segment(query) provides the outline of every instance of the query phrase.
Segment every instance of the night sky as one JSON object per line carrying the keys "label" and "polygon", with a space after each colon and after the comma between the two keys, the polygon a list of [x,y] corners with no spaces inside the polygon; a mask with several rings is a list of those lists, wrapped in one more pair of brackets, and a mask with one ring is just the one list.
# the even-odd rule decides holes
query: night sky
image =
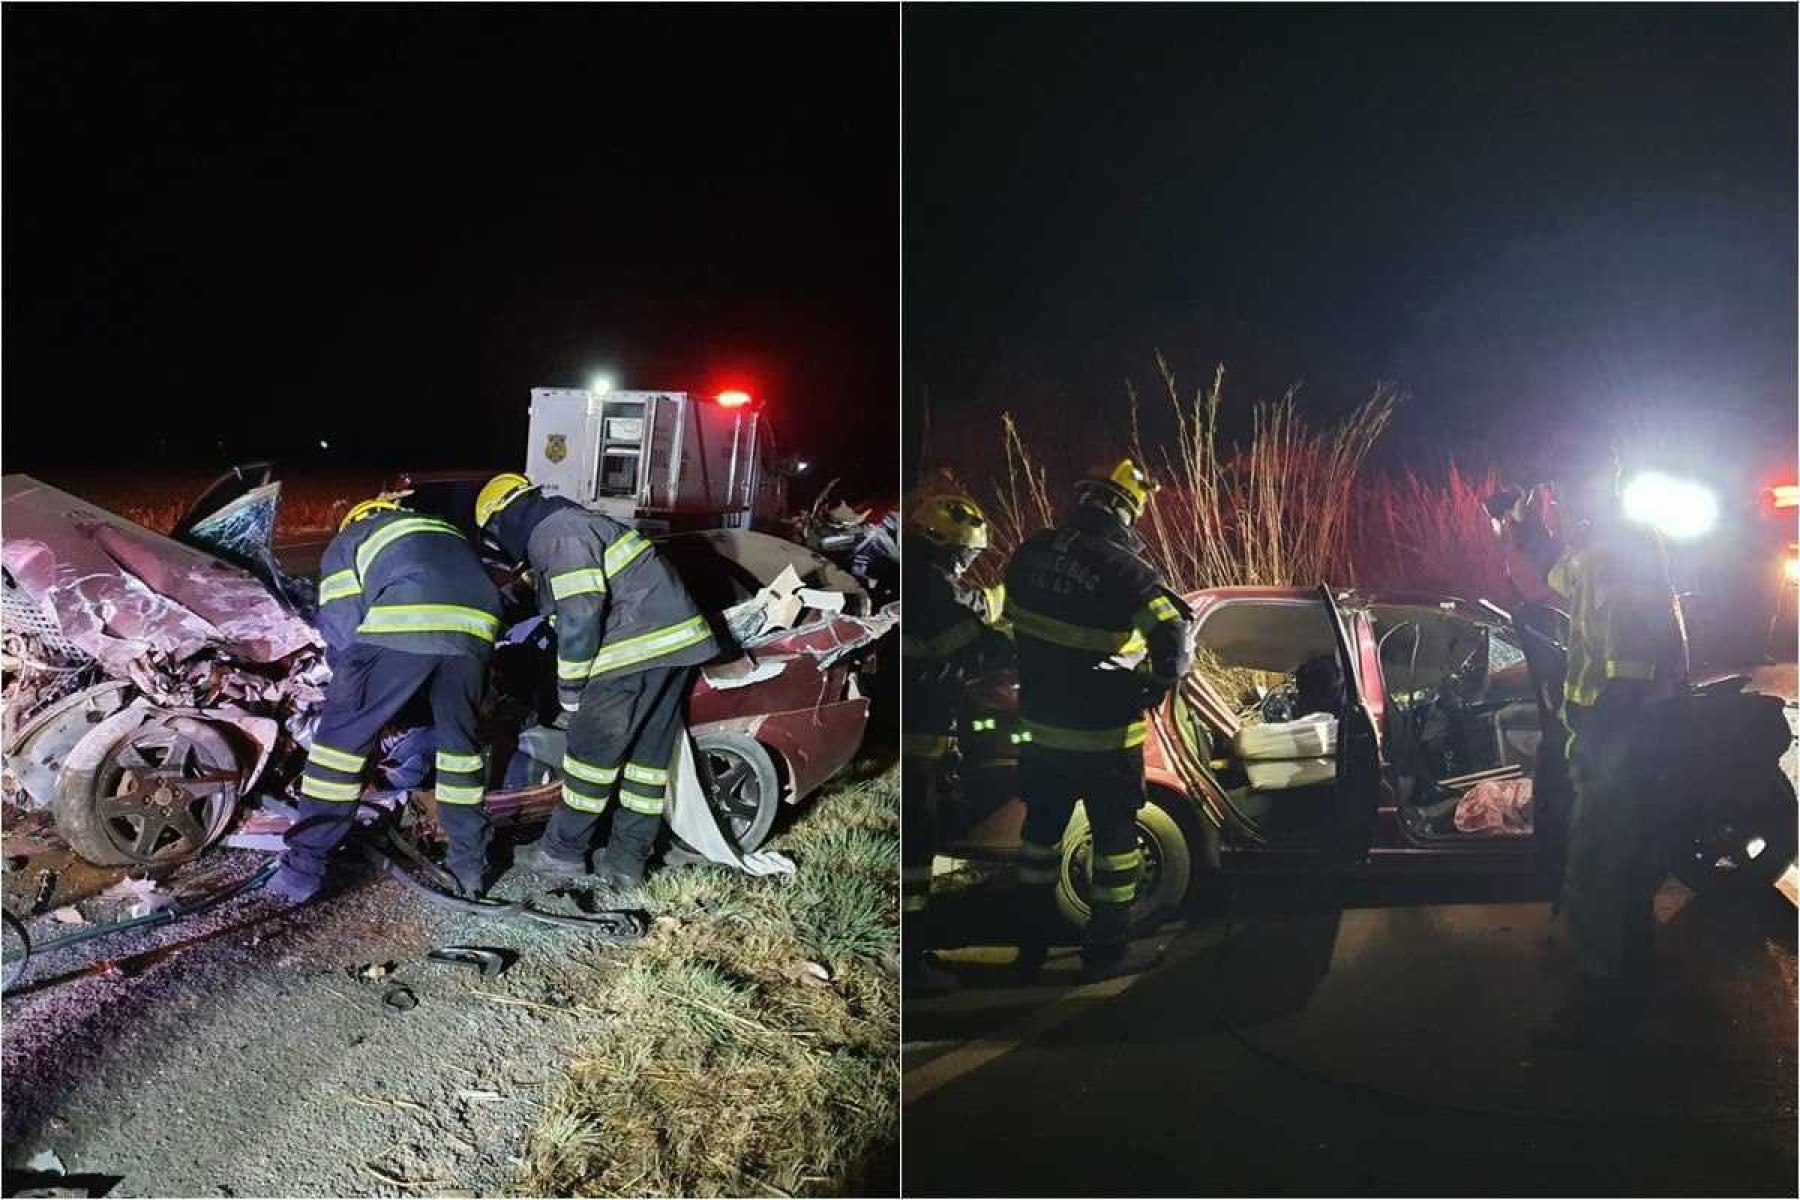
{"label": "night sky", "polygon": [[1151,389],[1157,348],[1192,385],[1226,363],[1228,407],[1302,383],[1301,404],[1316,416],[1339,414],[1386,378],[1410,392],[1381,457],[1389,465],[1436,466],[1446,458],[1541,477],[1591,453],[1622,426],[1731,487],[1792,469],[1795,451],[1796,111],[1794,6],[1438,6],[908,9],[905,18],[905,399],[910,431],[929,397],[938,456],[997,447],[995,415],[1011,407],[1037,442],[1088,450],[1123,434],[1124,378]]}
{"label": "night sky", "polygon": [[897,12],[891,8],[755,9],[469,6],[7,7],[5,11],[5,467],[201,465],[272,453],[317,466],[518,466],[531,386],[581,386],[602,366],[624,387],[749,388],[767,403],[783,443],[872,495],[892,490],[898,312]]}

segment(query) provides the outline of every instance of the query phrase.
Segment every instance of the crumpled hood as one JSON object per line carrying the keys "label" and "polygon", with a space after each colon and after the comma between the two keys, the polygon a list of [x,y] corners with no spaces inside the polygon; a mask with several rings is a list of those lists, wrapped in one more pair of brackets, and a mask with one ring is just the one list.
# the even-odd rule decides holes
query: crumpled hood
{"label": "crumpled hood", "polygon": [[209,555],[152,532],[78,498],[23,475],[7,475],[3,481],[3,512],[0,517],[0,558],[18,586],[55,616],[65,636],[116,676],[125,676],[148,655],[173,664],[210,650],[250,663],[272,663],[306,648],[322,649],[322,641],[307,622],[287,612],[260,580]]}

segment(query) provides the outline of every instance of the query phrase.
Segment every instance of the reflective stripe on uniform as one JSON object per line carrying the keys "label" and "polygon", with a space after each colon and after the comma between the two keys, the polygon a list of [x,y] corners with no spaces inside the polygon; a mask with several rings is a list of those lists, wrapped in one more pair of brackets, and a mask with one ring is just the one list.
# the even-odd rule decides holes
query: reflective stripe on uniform
{"label": "reflective stripe on uniform", "polygon": [[354,755],[315,741],[309,750],[308,760],[331,769],[350,773],[361,772],[366,761],[366,755]]}
{"label": "reflective stripe on uniform", "polygon": [[466,634],[488,643],[495,641],[500,623],[497,617],[477,609],[451,604],[410,604],[406,605],[378,605],[371,607],[361,624],[357,628],[358,633],[381,634],[399,634],[445,632]]}
{"label": "reflective stripe on uniform", "polygon": [[1156,595],[1133,618],[1134,627],[1141,633],[1147,634],[1159,623],[1180,620],[1180,614],[1168,597],[1161,595]]}
{"label": "reflective stripe on uniform", "polygon": [[563,772],[567,775],[598,785],[610,785],[616,781],[620,773],[618,767],[601,767],[586,763],[576,758],[571,754],[565,753],[562,765]]}
{"label": "reflective stripe on uniform", "polygon": [[1065,648],[1104,653],[1116,653],[1126,648],[1133,636],[1133,630],[1105,629],[1076,625],[1025,609],[1009,598],[1006,611],[1016,634],[1021,634]]}
{"label": "reflective stripe on uniform", "polygon": [[592,666],[591,660],[572,660],[558,657],[558,678],[565,681],[586,679]]}
{"label": "reflective stripe on uniform", "polygon": [[565,784],[562,789],[562,801],[570,807],[580,811],[597,814],[604,812],[607,802],[607,798],[593,798],[585,796]]}
{"label": "reflective stripe on uniform", "polygon": [[604,594],[607,590],[606,575],[598,568],[586,567],[565,572],[551,577],[549,582],[553,598],[559,600],[582,594]]}
{"label": "reflective stripe on uniform", "polygon": [[344,569],[326,577],[321,581],[318,591],[318,603],[323,604],[361,594],[362,588],[354,570]]}
{"label": "reflective stripe on uniform", "polygon": [[704,616],[697,614],[685,620],[669,626],[604,646],[594,659],[590,669],[592,674],[599,674],[650,661],[679,651],[704,641],[710,636],[710,628]]}
{"label": "reflective stripe on uniform", "polygon": [[1141,867],[1143,860],[1143,852],[1141,847],[1136,847],[1131,850],[1120,854],[1095,854],[1092,859],[1092,868],[1094,872],[1118,872],[1133,871]]}
{"label": "reflective stripe on uniform", "polygon": [[362,787],[360,782],[343,783],[325,780],[307,774],[302,780],[301,789],[302,794],[316,799],[335,802],[354,802],[360,798]]}
{"label": "reflective stripe on uniform", "polygon": [[1052,749],[1080,752],[1103,752],[1132,748],[1144,744],[1147,734],[1147,723],[1142,719],[1125,726],[1100,729],[1072,729],[1052,726],[1029,720],[1022,720],[1021,724],[1031,736],[1030,740],[1040,746]]}
{"label": "reflective stripe on uniform", "polygon": [[947,754],[952,744],[952,739],[944,735],[918,734],[902,734],[902,755],[923,759],[933,759],[940,758]]}
{"label": "reflective stripe on uniform", "polygon": [[901,650],[902,658],[947,658],[974,642],[981,634],[981,624],[972,617],[959,623],[934,638],[903,634]]}
{"label": "reflective stripe on uniform", "polygon": [[624,777],[631,781],[660,787],[666,785],[668,778],[668,770],[647,767],[634,763],[628,763],[623,770]]}
{"label": "reflective stripe on uniform", "polygon": [[439,802],[468,805],[479,804],[484,796],[484,788],[480,785],[466,785],[447,784],[439,782],[434,791],[435,797]]}
{"label": "reflective stripe on uniform", "polygon": [[625,568],[637,560],[650,546],[650,542],[634,530],[627,533],[607,548],[603,557],[603,567],[607,577],[615,577]]}
{"label": "reflective stripe on uniform", "polygon": [[619,799],[622,806],[634,812],[651,815],[659,815],[663,812],[665,801],[663,796],[659,795],[652,796],[643,794],[621,786],[619,793]]}
{"label": "reflective stripe on uniform", "polygon": [[377,530],[357,548],[356,573],[359,578],[366,578],[373,563],[380,552],[395,541],[403,537],[420,533],[450,534],[460,538],[461,534],[452,524],[432,518],[417,517],[396,521]]}
{"label": "reflective stripe on uniform", "polygon": [[479,754],[466,754],[440,750],[436,752],[435,761],[437,770],[456,773],[473,773],[482,771],[484,766],[482,758]]}
{"label": "reflective stripe on uniform", "polygon": [[1108,886],[1094,885],[1090,891],[1095,903],[1125,905],[1134,902],[1137,884],[1134,880],[1123,884]]}

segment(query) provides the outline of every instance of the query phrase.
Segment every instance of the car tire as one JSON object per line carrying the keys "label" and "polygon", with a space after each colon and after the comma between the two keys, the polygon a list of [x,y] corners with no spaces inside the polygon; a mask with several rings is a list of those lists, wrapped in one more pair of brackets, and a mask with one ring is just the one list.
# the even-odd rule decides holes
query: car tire
{"label": "car tire", "polygon": [[770,751],[748,734],[731,731],[709,731],[694,735],[695,761],[715,817],[726,836],[743,854],[756,850],[767,839],[779,813],[783,797],[780,776]]}
{"label": "car tire", "polygon": [[246,770],[233,741],[220,727],[193,718],[155,711],[141,723],[120,733],[91,765],[66,771],[52,809],[56,829],[77,856],[99,866],[159,866],[185,862],[199,855],[222,836],[233,819]]}
{"label": "car tire", "polygon": [[[1139,840],[1146,853],[1145,872],[1130,913],[1133,928],[1150,929],[1184,908],[1194,889],[1195,871],[1208,857],[1199,819],[1182,796],[1152,788],[1148,802],[1135,814]],[[1056,891],[1057,908],[1075,928],[1085,928],[1093,915],[1088,895],[1087,863],[1092,851],[1092,837],[1084,805],[1078,804],[1063,837]]]}
{"label": "car tire", "polygon": [[[1734,813],[1712,822],[1712,827],[1682,845],[1677,851],[1673,870],[1679,881],[1697,893],[1743,894],[1772,886],[1796,854],[1796,800],[1794,787],[1783,770],[1773,769],[1755,786],[1755,796]],[[1760,842],[1760,847],[1754,855],[1748,852]]]}

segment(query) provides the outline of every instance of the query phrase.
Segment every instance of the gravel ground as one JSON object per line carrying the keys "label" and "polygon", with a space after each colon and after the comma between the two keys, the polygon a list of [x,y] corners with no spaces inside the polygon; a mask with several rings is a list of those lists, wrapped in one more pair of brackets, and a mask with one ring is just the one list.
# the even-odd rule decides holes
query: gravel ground
{"label": "gravel ground", "polygon": [[[583,933],[441,912],[395,881],[371,878],[298,910],[256,893],[159,930],[105,939],[33,961],[2,1006],[5,1166],[16,1170],[40,1150],[55,1150],[70,1173],[118,1176],[117,1196],[496,1194],[510,1187],[540,1104],[553,1093],[578,1041],[592,1037],[604,1018],[555,1012],[630,950],[600,947]],[[518,963],[496,980],[422,961],[428,949],[453,942],[517,950]],[[177,890],[200,892],[250,874],[265,858],[245,851],[210,855],[170,881]],[[404,1013],[383,1006],[385,985],[351,977],[364,964],[390,962],[419,1003]],[[40,940],[69,929],[42,916],[32,930]],[[89,900],[83,910],[105,920],[107,901]],[[534,881],[509,879],[505,893]]]}

